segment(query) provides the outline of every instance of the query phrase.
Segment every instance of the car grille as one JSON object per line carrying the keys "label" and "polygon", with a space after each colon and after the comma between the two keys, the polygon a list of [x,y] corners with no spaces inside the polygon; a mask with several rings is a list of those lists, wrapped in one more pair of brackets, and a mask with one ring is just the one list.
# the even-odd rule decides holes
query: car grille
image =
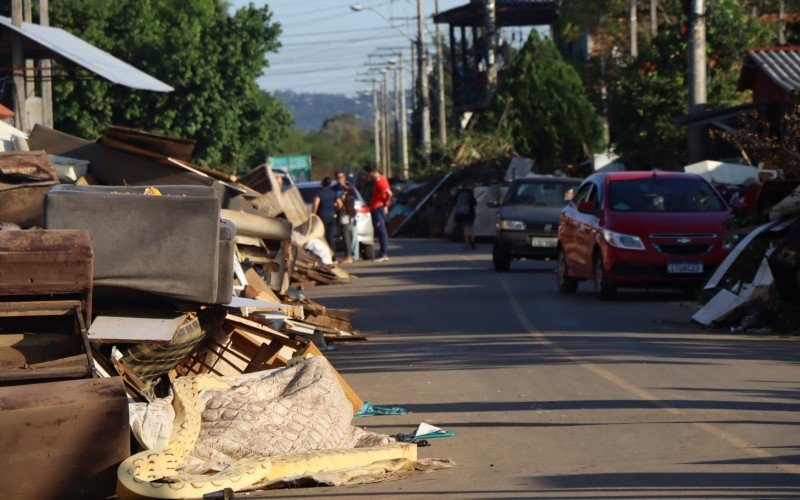
{"label": "car grille", "polygon": [[683,238],[700,239],[715,239],[717,234],[711,233],[655,233],[650,235],[650,238],[661,239],[673,239]]}
{"label": "car grille", "polygon": [[531,232],[544,235],[553,234],[553,235],[557,234],[558,228],[558,223],[537,223],[526,223],[526,230]]}
{"label": "car grille", "polygon": [[709,252],[713,248],[714,244],[654,244],[654,247],[662,253],[679,256],[689,256],[700,255]]}

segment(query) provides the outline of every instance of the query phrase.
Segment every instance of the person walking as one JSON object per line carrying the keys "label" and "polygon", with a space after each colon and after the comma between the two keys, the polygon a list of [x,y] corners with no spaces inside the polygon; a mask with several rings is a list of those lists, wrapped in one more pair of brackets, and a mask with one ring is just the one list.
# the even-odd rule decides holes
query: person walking
{"label": "person walking", "polygon": [[465,250],[476,248],[474,233],[474,222],[476,214],[476,208],[477,202],[474,193],[474,182],[467,179],[461,189],[456,192],[455,199],[454,216],[456,225],[461,225],[463,231],[464,245]]}
{"label": "person walking", "polygon": [[373,165],[367,165],[364,169],[365,174],[373,181],[374,185],[369,204],[373,225],[378,236],[380,248],[380,255],[375,261],[388,261],[388,232],[386,222],[392,195],[389,183],[385,176],[378,173]]}
{"label": "person walking", "polygon": [[334,235],[336,223],[335,216],[337,210],[341,207],[341,203],[335,191],[331,189],[332,179],[326,176],[321,183],[321,188],[315,196],[313,202],[312,211],[319,216],[323,223],[325,230],[325,238],[331,250],[333,256],[335,256],[335,252]]}
{"label": "person walking", "polygon": [[338,226],[342,232],[345,242],[345,258],[342,262],[347,263],[359,260],[359,246],[355,205],[355,195],[354,188],[347,181],[346,174],[342,171],[336,171],[336,183],[333,187],[341,201],[342,206],[338,213]]}

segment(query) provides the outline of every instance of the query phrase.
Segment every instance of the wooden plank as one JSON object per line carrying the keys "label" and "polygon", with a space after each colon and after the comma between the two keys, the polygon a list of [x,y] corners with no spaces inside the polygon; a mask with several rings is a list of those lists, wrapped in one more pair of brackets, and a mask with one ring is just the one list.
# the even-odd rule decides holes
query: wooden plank
{"label": "wooden plank", "polygon": [[256,371],[260,371],[269,367],[274,363],[279,353],[284,346],[278,342],[272,342],[269,344],[261,344],[255,354],[251,359],[244,371],[244,373],[251,373]]}
{"label": "wooden plank", "polygon": [[329,317],[346,321],[351,321],[351,316],[356,312],[352,310],[336,309],[327,308],[325,315]]}
{"label": "wooden plank", "polygon": [[[281,302],[281,301],[274,292],[254,269],[250,268],[245,273],[245,277],[248,283],[248,287],[245,291],[245,295],[249,298],[256,298],[259,300],[265,300],[275,302]],[[264,296],[259,297],[260,293]]]}
{"label": "wooden plank", "polygon": [[228,314],[225,319],[225,323],[222,327],[229,329],[240,329],[250,333],[270,339],[274,338],[283,343],[289,343],[293,342],[291,338],[284,334],[266,326],[251,320]]}
{"label": "wooden plank", "polygon": [[[90,341],[101,343],[138,343],[145,342],[166,343],[172,340],[178,328],[187,316],[187,314],[175,312],[166,313],[162,311],[142,312],[135,316],[115,316],[109,315],[97,317],[89,329],[88,337]],[[139,314],[146,314],[153,317],[144,317]]]}
{"label": "wooden plank", "polygon": [[349,332],[352,328],[352,324],[348,321],[340,320],[326,316],[315,315],[311,315],[306,317],[305,321],[311,324],[328,328],[345,331]]}

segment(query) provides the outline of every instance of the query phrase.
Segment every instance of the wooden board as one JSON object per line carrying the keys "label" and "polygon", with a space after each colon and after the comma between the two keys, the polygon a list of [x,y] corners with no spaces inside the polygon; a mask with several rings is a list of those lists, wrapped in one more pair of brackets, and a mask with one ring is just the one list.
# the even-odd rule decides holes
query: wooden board
{"label": "wooden board", "polygon": [[97,316],[89,330],[88,337],[90,341],[101,343],[137,343],[146,342],[165,343],[171,341],[177,329],[187,315],[183,313],[171,313],[153,312],[153,317],[131,316]]}

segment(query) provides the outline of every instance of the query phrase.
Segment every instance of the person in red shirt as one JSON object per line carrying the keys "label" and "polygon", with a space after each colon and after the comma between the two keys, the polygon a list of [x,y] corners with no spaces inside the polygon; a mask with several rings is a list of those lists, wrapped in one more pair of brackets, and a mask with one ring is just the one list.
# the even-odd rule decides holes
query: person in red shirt
{"label": "person in red shirt", "polygon": [[386,177],[377,172],[374,166],[368,164],[364,169],[365,174],[373,181],[374,185],[369,204],[373,225],[378,237],[380,248],[380,256],[375,260],[380,261],[384,261],[388,260],[388,234],[386,221],[392,196],[392,192],[388,181]]}

